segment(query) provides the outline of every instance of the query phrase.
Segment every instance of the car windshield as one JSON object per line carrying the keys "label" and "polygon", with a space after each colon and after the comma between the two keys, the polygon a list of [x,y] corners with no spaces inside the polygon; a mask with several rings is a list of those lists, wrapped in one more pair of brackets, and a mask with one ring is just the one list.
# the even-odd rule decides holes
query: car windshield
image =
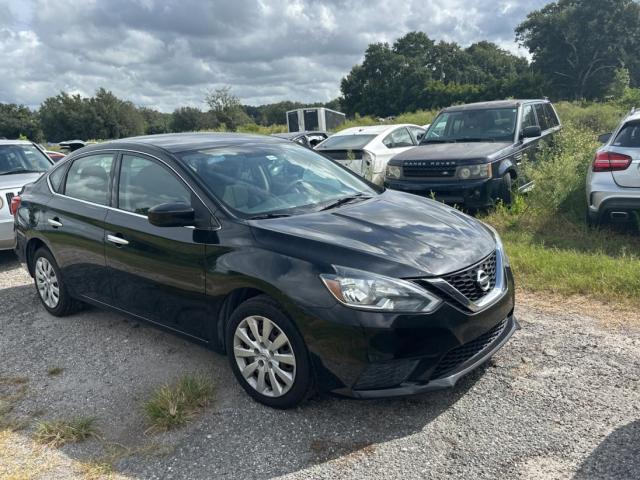
{"label": "car windshield", "polygon": [[318,150],[329,149],[356,150],[361,149],[376,137],[376,135],[354,135],[350,134],[348,135],[335,135],[328,138],[318,146]]}
{"label": "car windshield", "polygon": [[186,152],[178,155],[182,160],[222,203],[245,218],[300,214],[325,209],[340,201],[369,197],[378,194],[375,190],[355,175],[324,157],[299,145],[287,144],[258,144],[228,147]]}
{"label": "car windshield", "polygon": [[0,145],[0,175],[5,175],[36,172],[43,172],[49,169],[51,163],[44,154],[33,145],[23,144],[16,144],[14,145]]}
{"label": "car windshield", "polygon": [[484,109],[455,111],[441,113],[432,124],[421,143],[459,142],[470,141],[512,141],[514,137],[517,114],[517,108],[508,108]]}

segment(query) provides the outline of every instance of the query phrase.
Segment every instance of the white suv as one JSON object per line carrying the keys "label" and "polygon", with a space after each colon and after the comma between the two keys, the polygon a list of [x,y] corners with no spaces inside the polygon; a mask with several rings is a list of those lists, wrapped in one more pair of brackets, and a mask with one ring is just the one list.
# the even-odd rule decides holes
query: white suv
{"label": "white suv", "polygon": [[636,212],[640,209],[640,111],[633,110],[620,124],[613,133],[600,135],[599,140],[605,144],[597,150],[596,155],[587,176],[586,187],[588,208],[587,213],[587,221],[592,224],[599,224],[607,221],[618,222],[637,222]]}
{"label": "white suv", "polygon": [[341,131],[331,136],[316,146],[316,150],[349,168],[358,174],[378,185],[383,185],[387,162],[396,155],[412,148],[419,144],[426,131],[423,127],[411,124],[398,124],[394,125],[381,125],[349,128]]}

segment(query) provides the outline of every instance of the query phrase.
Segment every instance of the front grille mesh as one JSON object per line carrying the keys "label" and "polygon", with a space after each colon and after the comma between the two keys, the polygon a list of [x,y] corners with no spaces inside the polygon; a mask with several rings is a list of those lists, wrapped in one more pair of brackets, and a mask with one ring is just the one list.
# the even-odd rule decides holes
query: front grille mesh
{"label": "front grille mesh", "polygon": [[375,389],[392,387],[400,384],[409,376],[418,364],[418,360],[397,360],[389,362],[369,365],[360,376],[354,388],[357,389]]}
{"label": "front grille mesh", "polygon": [[[496,283],[496,251],[481,262],[464,271],[441,277],[471,301],[476,301],[480,299],[493,289]],[[490,281],[490,287],[487,291],[483,291],[477,283],[477,275],[479,270],[483,270],[489,277]]]}
{"label": "front grille mesh", "polygon": [[456,166],[403,166],[403,173],[404,177],[431,178],[450,178],[455,176],[456,170]]}
{"label": "front grille mesh", "polygon": [[474,356],[488,347],[501,335],[505,328],[508,320],[506,318],[497,325],[476,339],[457,347],[450,351],[442,358],[431,376],[431,379],[441,378],[461,365],[470,359]]}

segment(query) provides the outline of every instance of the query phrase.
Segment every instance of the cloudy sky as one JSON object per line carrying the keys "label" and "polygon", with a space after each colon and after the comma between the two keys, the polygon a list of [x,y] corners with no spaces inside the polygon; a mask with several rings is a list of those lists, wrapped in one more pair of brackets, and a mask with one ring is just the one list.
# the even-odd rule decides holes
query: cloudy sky
{"label": "cloudy sky", "polygon": [[202,100],[207,90],[229,84],[244,103],[257,105],[287,99],[303,101],[326,101],[338,96],[340,80],[362,57],[368,43],[393,40],[412,30],[422,30],[432,38],[458,42],[466,45],[486,38],[520,55],[527,54],[515,45],[513,29],[529,12],[546,4],[547,0],[345,0],[0,0],[0,102],[20,103],[35,107],[45,98],[62,90],[89,96],[101,85],[133,103],[171,111],[178,105],[204,106]]}

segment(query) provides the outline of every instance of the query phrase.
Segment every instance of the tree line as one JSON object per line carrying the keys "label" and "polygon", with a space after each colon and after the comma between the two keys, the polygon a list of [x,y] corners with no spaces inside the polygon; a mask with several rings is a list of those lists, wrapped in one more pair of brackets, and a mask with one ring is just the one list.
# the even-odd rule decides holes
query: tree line
{"label": "tree line", "polygon": [[423,32],[410,32],[391,43],[373,43],[366,49],[362,63],[355,65],[340,83],[341,97],[327,103],[305,104],[291,101],[259,106],[244,106],[228,87],[208,92],[204,99],[205,109],[189,106],[180,107],[169,113],[134,105],[101,87],[90,99],[62,92],[45,100],[35,112],[22,105],[0,103],[0,137],[16,138],[21,134],[38,141],[45,139],[54,142],[71,139],[111,139],[143,134],[223,129],[234,130],[247,124],[270,125],[286,123],[286,110],[311,106],[324,106],[353,115],[371,115],[383,117],[424,109],[435,109],[453,104],[513,97],[526,98],[547,96],[554,100],[598,100],[622,96],[629,87],[640,87],[640,58],[636,53],[640,44],[640,5],[632,0],[559,0],[529,14],[515,29],[515,39],[530,52],[531,60],[513,54],[488,41],[477,42],[465,48],[454,42],[435,41]]}

